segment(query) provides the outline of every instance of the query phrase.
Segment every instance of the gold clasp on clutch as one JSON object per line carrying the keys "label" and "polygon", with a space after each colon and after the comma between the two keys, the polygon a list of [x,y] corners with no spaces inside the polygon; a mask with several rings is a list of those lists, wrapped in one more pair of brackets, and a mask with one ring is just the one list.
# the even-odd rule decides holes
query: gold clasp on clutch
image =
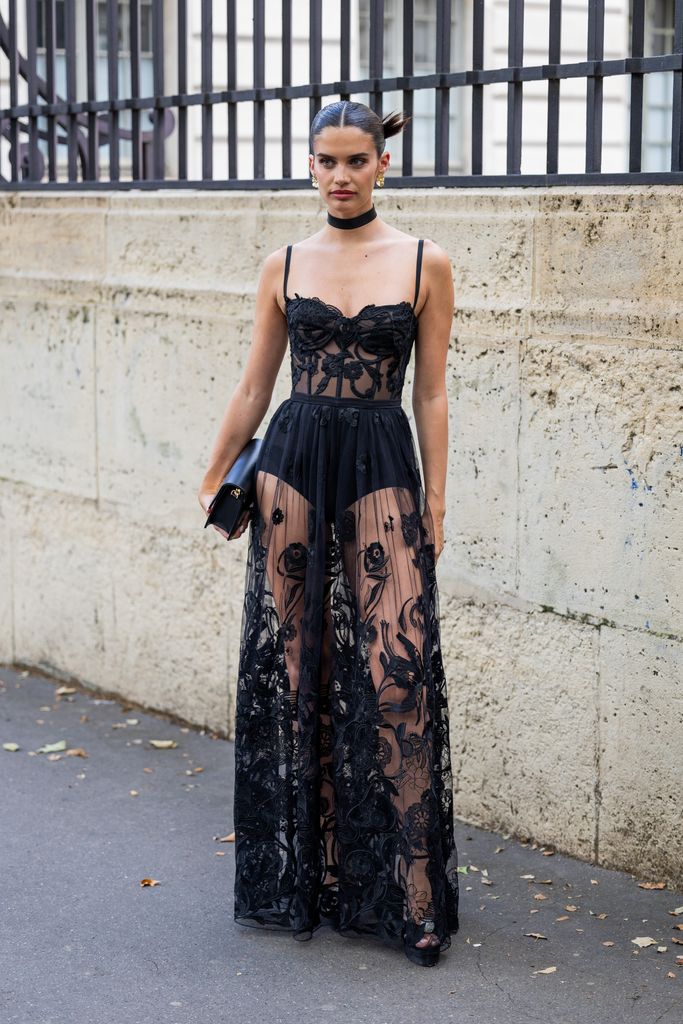
{"label": "gold clasp on clutch", "polygon": [[238,487],[233,487],[230,493],[233,497],[237,498],[241,497],[242,489]]}

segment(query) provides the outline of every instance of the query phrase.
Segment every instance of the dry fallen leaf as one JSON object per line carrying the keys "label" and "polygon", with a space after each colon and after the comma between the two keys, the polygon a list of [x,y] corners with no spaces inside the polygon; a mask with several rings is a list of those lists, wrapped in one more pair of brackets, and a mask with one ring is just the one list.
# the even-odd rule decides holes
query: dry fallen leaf
{"label": "dry fallen leaf", "polygon": [[537,893],[532,897],[536,900],[547,900],[549,897],[542,893]]}
{"label": "dry fallen leaf", "polygon": [[676,916],[682,914],[683,914],[683,906],[677,908],[672,911],[669,911],[668,913]]}
{"label": "dry fallen leaf", "polygon": [[532,972],[532,974],[549,974],[553,973],[557,971],[557,966],[553,966],[544,969]]}
{"label": "dry fallen leaf", "polygon": [[569,912],[573,912],[577,911],[578,907],[575,905],[565,905],[564,909]]}
{"label": "dry fallen leaf", "polygon": [[131,796],[138,796],[139,794],[138,790],[132,789],[129,792]]}
{"label": "dry fallen leaf", "polygon": [[62,755],[57,753],[47,754],[47,760],[52,761],[57,761],[62,759]]}
{"label": "dry fallen leaf", "polygon": [[666,976],[669,978],[671,978],[675,979],[677,977],[676,976],[675,972],[669,971],[668,971]]}
{"label": "dry fallen leaf", "polygon": [[3,749],[4,749],[10,752],[17,752],[20,748],[18,744],[13,742],[3,743]]}
{"label": "dry fallen leaf", "polygon": [[673,929],[676,930],[682,930],[683,932],[683,924],[677,924],[671,927],[675,928]]}
{"label": "dry fallen leaf", "polygon": [[656,940],[650,937],[644,936],[633,938],[631,942],[641,948],[644,948],[656,944]]}
{"label": "dry fallen leaf", "polygon": [[681,939],[675,936],[673,936],[671,940],[674,943],[679,944],[683,944],[683,939]]}
{"label": "dry fallen leaf", "polygon": [[149,740],[150,745],[157,749],[168,749],[177,747],[177,742],[174,740]]}
{"label": "dry fallen leaf", "polygon": [[161,883],[157,880],[149,878],[145,878],[140,881],[141,886],[155,886]]}
{"label": "dry fallen leaf", "polygon": [[545,851],[543,851],[543,855],[546,856],[553,856],[555,851],[549,850]]}
{"label": "dry fallen leaf", "polygon": [[532,937],[536,939],[547,939],[547,936],[544,935],[540,933],[524,933],[525,936]]}
{"label": "dry fallen leaf", "polygon": [[667,946],[658,946],[657,948],[657,952],[659,953],[663,953],[667,952],[668,948]]}
{"label": "dry fallen leaf", "polygon": [[235,831],[223,837],[217,837],[217,841],[222,842],[235,842]]}
{"label": "dry fallen leaf", "polygon": [[61,740],[51,744],[47,744],[37,749],[36,753],[50,753],[56,751],[62,751],[66,749],[66,740]]}
{"label": "dry fallen leaf", "polygon": [[55,692],[58,696],[76,693],[78,691],[73,687],[69,687],[64,685],[57,688]]}
{"label": "dry fallen leaf", "polygon": [[549,884],[553,884],[553,880],[551,879],[537,879],[535,884],[543,884],[547,885]]}
{"label": "dry fallen leaf", "polygon": [[555,921],[558,922],[569,920],[569,915],[563,915],[556,918]]}
{"label": "dry fallen leaf", "polygon": [[607,941],[602,942],[602,945],[608,947],[614,946],[614,942],[609,940]]}
{"label": "dry fallen leaf", "polygon": [[85,758],[89,756],[86,751],[82,748],[69,748],[65,751],[67,756],[77,756]]}
{"label": "dry fallen leaf", "polygon": [[662,882],[642,882],[638,883],[638,887],[649,890],[660,890],[666,888],[666,883]]}

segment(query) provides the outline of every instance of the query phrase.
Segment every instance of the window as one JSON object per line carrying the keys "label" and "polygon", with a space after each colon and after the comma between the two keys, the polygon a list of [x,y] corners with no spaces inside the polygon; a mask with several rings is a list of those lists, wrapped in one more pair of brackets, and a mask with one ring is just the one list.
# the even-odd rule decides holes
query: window
{"label": "window", "polygon": [[[434,174],[435,98],[433,90],[414,91],[413,130],[413,174]],[[414,74],[434,73],[436,63],[436,0],[415,0],[413,36]],[[397,0],[384,0],[384,75],[389,77],[402,74],[402,23],[403,5]],[[462,106],[464,90],[456,89],[450,91],[449,173],[457,173],[462,170]],[[369,44],[370,0],[359,0],[360,72],[362,76],[369,76]],[[451,68],[462,66],[462,0],[453,0],[451,19]],[[400,158],[401,136],[388,140],[387,147],[391,152],[396,169],[394,173],[400,173]],[[384,112],[401,108],[402,96],[400,92],[384,93]],[[362,101],[367,102],[369,97],[365,94]]]}
{"label": "window", "polygon": [[[670,171],[671,151],[672,96],[673,72],[655,72],[644,75],[643,110],[642,171]],[[647,0],[644,56],[672,53],[674,49],[674,0]]]}

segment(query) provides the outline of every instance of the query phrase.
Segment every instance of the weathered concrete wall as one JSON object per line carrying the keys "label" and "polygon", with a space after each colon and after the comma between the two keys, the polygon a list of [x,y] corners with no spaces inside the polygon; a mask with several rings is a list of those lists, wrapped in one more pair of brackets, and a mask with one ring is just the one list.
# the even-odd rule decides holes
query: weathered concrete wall
{"label": "weathered concrete wall", "polygon": [[[683,269],[683,190],[675,187],[400,191],[376,195],[378,210],[402,230],[438,241],[453,258],[456,305],[449,368],[451,421],[446,544],[438,568],[443,643],[450,689],[457,815],[466,820],[531,837],[587,859],[683,884],[679,791],[683,746]],[[0,409],[0,659],[44,668],[216,728],[232,729],[246,539],[228,544],[214,531],[205,531],[196,493],[220,415],[244,364],[251,336],[254,291],[261,260],[273,248],[316,231],[323,215],[315,193],[226,194],[166,193],[0,194]],[[289,393],[288,362],[285,358],[271,410]],[[409,416],[412,365],[403,399]]]}

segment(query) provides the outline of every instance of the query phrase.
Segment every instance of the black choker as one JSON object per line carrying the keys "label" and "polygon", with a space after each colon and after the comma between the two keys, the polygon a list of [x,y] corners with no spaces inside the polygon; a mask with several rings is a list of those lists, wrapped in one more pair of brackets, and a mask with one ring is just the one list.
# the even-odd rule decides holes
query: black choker
{"label": "black choker", "polygon": [[354,217],[348,218],[343,218],[332,215],[328,209],[327,217],[327,221],[331,226],[346,229],[356,228],[365,225],[377,217],[377,212],[374,205],[367,211]]}

